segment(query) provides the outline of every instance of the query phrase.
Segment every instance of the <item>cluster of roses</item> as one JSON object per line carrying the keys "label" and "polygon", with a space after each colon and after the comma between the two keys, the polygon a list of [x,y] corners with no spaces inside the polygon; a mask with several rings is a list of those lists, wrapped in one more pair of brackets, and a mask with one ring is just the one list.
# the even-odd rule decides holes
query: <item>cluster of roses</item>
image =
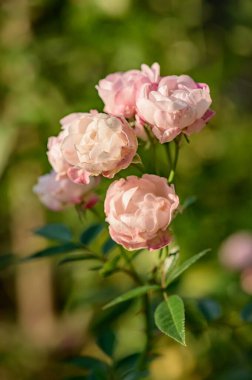
{"label": "cluster of roses", "polygon": [[[76,113],[68,115],[60,121],[62,128],[58,136],[49,138],[48,147],[48,158],[53,170],[50,174],[40,177],[34,190],[46,206],[54,210],[59,210],[70,204],[80,204],[85,208],[90,208],[96,203],[98,198],[93,192],[101,177],[113,178],[115,174],[131,164],[137,152],[138,138],[147,139],[146,128],[163,144],[171,141],[181,134],[189,135],[202,129],[214,114],[209,108],[211,101],[207,84],[197,83],[187,75],[160,77],[159,64],[155,63],[150,67],[142,65],[140,70],[133,70],[123,73],[114,73],[101,80],[96,88],[105,105],[103,114],[93,111],[86,113]],[[128,249],[158,249],[168,244],[171,239],[168,227],[179,204],[179,199],[174,190],[173,186],[168,184],[167,179],[156,175],[144,174],[141,178],[130,176],[112,183],[107,192],[105,202],[105,212],[111,238]]]}

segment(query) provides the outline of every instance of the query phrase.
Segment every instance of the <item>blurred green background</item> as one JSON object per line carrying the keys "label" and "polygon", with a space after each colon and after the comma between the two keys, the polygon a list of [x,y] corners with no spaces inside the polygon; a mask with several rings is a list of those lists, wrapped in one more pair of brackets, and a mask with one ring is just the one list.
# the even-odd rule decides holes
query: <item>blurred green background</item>
{"label": "blurred green background", "polygon": [[[181,216],[176,219],[174,228],[183,257],[189,256],[205,248],[212,247],[212,254],[186,274],[179,286],[180,292],[188,297],[214,295],[220,298],[232,321],[237,319],[236,311],[250,299],[240,291],[237,278],[227,273],[218,262],[218,247],[227,236],[238,230],[252,231],[252,113],[252,0],[3,0],[1,4],[0,67],[1,120],[0,125],[0,216],[0,249],[2,254],[10,252],[22,257],[46,246],[44,239],[32,236],[32,229],[47,222],[64,222],[77,232],[83,229],[74,210],[57,213],[46,211],[32,192],[32,188],[38,176],[51,170],[45,152],[48,137],[59,132],[59,118],[73,111],[102,110],[102,103],[99,99],[95,87],[99,80],[111,72],[139,68],[142,63],[151,64],[156,61],[161,64],[161,75],[190,74],[196,81],[209,83],[216,116],[200,134],[192,136],[190,145],[184,144],[178,166],[176,189],[182,200],[192,195],[197,197],[197,202]],[[16,268],[2,270],[0,274],[0,380],[62,379],[69,369],[58,365],[58,358],[82,348],[83,352],[96,353],[96,348],[90,335],[86,331],[93,309],[85,303],[92,296],[94,288],[101,289],[103,282],[94,284],[94,274],[86,271],[84,264],[65,269],[59,268],[51,262],[45,260]],[[164,357],[153,365],[151,378],[159,380],[247,380],[252,379],[249,364],[251,349],[251,329],[235,331],[219,327],[199,336],[191,336],[188,348],[180,348],[166,340],[159,345]],[[133,313],[118,322],[118,354],[139,348],[144,337],[141,331],[141,321],[132,309]],[[130,286],[124,278],[121,289]],[[113,280],[110,288],[113,295]]]}

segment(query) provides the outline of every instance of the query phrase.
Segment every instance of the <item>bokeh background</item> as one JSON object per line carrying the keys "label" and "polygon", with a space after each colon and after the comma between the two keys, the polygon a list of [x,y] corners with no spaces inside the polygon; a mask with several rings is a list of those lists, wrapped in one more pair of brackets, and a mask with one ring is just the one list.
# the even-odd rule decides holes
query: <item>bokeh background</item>
{"label": "bokeh background", "polygon": [[[159,349],[163,356],[152,364],[151,380],[248,380],[252,378],[250,361],[252,338],[251,324],[243,322],[239,315],[241,309],[250,302],[251,295],[240,288],[239,274],[228,272],[218,261],[219,246],[230,234],[243,230],[252,232],[252,113],[252,0],[2,0],[0,7],[0,95],[1,118],[0,125],[0,217],[0,245],[1,255],[11,252],[21,258],[47,246],[47,242],[32,234],[32,229],[48,222],[64,222],[77,233],[93,218],[80,223],[74,209],[55,214],[42,207],[32,190],[38,176],[50,170],[45,152],[48,136],[57,134],[59,130],[59,118],[73,111],[83,111],[103,107],[95,88],[99,80],[111,72],[139,68],[142,63],[160,62],[162,75],[189,73],[196,81],[209,83],[216,116],[200,134],[192,137],[191,143],[183,146],[178,168],[176,183],[181,200],[192,195],[198,199],[183,215],[178,217],[174,227],[183,258],[211,246],[212,253],[188,272],[179,284],[179,292],[186,297],[212,297],[219,302],[224,316],[222,324],[203,326],[189,318],[189,322],[198,333],[188,333],[188,348],[182,348],[166,339],[159,341]],[[94,290],[106,299],[107,295],[102,293],[103,282],[94,281],[94,274],[87,271],[85,264],[61,268],[52,260],[43,260],[16,267],[2,266],[0,276],[0,380],[63,379],[71,369],[59,364],[59,359],[70,353],[81,352],[100,355],[87,328],[93,315],[93,308],[89,301],[94,295]],[[118,338],[117,356],[140,349],[144,338],[141,319],[134,308],[115,324]],[[127,289],[129,283],[124,278],[119,287]],[[109,280],[111,288],[110,298],[114,290],[113,280]]]}

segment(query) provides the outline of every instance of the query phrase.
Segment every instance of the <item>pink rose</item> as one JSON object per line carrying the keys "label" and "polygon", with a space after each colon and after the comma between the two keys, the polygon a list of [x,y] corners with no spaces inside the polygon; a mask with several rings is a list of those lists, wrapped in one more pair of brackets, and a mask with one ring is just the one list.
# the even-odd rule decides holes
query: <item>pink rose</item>
{"label": "pink rose", "polygon": [[80,118],[73,121],[68,127],[68,134],[65,138],[61,146],[61,152],[66,162],[71,166],[71,170],[67,172],[77,182],[79,177],[85,172],[92,176],[96,176],[101,174],[106,177],[111,178],[119,171],[129,166],[135,156],[137,149],[137,139],[133,131],[125,119],[112,116],[102,113],[93,114],[85,114]]}
{"label": "pink rose", "polygon": [[[48,139],[48,149],[47,153],[48,159],[53,169],[57,174],[57,178],[64,177],[67,175],[69,179],[75,183],[80,184],[88,184],[90,180],[88,173],[82,169],[78,169],[74,168],[65,160],[63,156],[61,147],[64,140],[68,135],[69,127],[86,115],[89,115],[89,113],[82,113],[73,113],[66,116],[59,121],[61,125],[63,130],[57,136],[53,136]],[[97,114],[97,111],[94,110],[90,112],[93,114]]]}
{"label": "pink rose", "polygon": [[93,115],[98,114],[98,111],[94,109],[92,110],[90,110],[89,113],[78,112],[72,113],[67,115],[61,119],[60,118],[60,123],[62,127],[62,129],[66,129],[75,121],[81,119],[84,115],[91,114]]}
{"label": "pink rose", "polygon": [[79,112],[75,112],[77,113],[72,113],[67,115],[64,117],[60,119],[60,123],[62,127],[62,129],[64,129],[68,128],[69,124],[70,126],[72,122],[81,118],[85,113]]}
{"label": "pink rose", "polygon": [[108,189],[105,201],[105,208],[106,220],[109,224],[109,231],[113,240],[122,245],[127,249],[132,250],[146,248],[150,250],[156,250],[168,245],[171,240],[171,236],[168,230],[168,227],[172,220],[173,215],[179,204],[179,199],[174,190],[173,186],[168,186],[167,179],[154,175],[145,174],[140,178],[134,176],[130,176],[125,179],[121,179],[112,183]]}
{"label": "pink rose", "polygon": [[113,115],[119,116],[123,116],[126,118],[130,118],[134,116],[136,112],[136,96],[141,86],[145,83],[150,84],[153,89],[157,87],[157,84],[160,78],[159,73],[160,69],[158,64],[154,63],[151,68],[144,64],[141,66],[141,70],[131,70],[123,73],[119,72],[108,75],[105,79],[100,80],[98,86],[96,86],[99,95],[105,104],[104,111]]}
{"label": "pink rose", "polygon": [[98,200],[98,196],[92,193],[93,188],[97,185],[98,181],[97,179],[91,178],[89,185],[80,185],[76,184],[71,181],[66,177],[58,178],[56,173],[53,171],[50,173],[42,176],[38,178],[38,183],[34,186],[33,190],[38,196],[40,200],[44,205],[50,209],[55,211],[59,211],[71,205],[77,204],[81,204],[85,208],[90,208],[94,206]]}
{"label": "pink rose", "polygon": [[179,76],[168,76],[161,79],[155,91],[148,83],[142,86],[136,101],[138,115],[146,122],[151,125],[153,133],[159,140],[162,143],[168,142],[172,140],[182,132],[188,135],[194,132],[199,132],[215,113],[209,109],[212,101],[210,95],[208,85],[194,82],[193,79],[186,75]]}
{"label": "pink rose", "polygon": [[70,166],[63,157],[61,150],[61,145],[65,137],[68,135],[67,130],[65,130],[60,132],[58,136],[55,136],[49,137],[47,146],[48,150],[47,153],[48,159],[52,167],[59,177],[61,176],[65,176]]}

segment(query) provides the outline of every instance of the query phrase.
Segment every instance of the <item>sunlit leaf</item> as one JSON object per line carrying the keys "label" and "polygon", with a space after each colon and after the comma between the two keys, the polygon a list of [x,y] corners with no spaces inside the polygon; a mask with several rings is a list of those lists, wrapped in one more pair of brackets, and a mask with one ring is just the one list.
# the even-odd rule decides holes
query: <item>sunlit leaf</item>
{"label": "sunlit leaf", "polygon": [[157,285],[144,285],[146,286],[141,286],[133,289],[127,292],[116,298],[103,307],[103,309],[106,309],[119,303],[124,302],[131,299],[142,296],[143,295],[152,290],[157,290],[161,288]]}
{"label": "sunlit leaf", "polygon": [[63,242],[70,242],[72,239],[72,234],[68,227],[67,227],[63,224],[48,224],[46,225],[41,227],[34,230],[34,233],[38,235],[42,236],[48,239],[55,240]]}
{"label": "sunlit leaf", "polygon": [[175,251],[173,252],[175,253],[170,253],[165,260],[163,265],[164,267],[164,271],[166,275],[166,279],[169,279],[169,275],[171,274],[174,269],[178,261],[179,257],[179,250]]}
{"label": "sunlit leaf", "polygon": [[210,252],[211,249],[207,249],[193,256],[187,260],[183,263],[177,268],[172,272],[167,280],[167,286],[178,277],[192,265],[209,252]]}
{"label": "sunlit leaf", "polygon": [[173,295],[166,300],[159,304],[155,312],[154,317],[156,325],[159,329],[161,331],[168,336],[180,343],[185,345],[185,318],[184,305],[183,301],[179,296]]}

